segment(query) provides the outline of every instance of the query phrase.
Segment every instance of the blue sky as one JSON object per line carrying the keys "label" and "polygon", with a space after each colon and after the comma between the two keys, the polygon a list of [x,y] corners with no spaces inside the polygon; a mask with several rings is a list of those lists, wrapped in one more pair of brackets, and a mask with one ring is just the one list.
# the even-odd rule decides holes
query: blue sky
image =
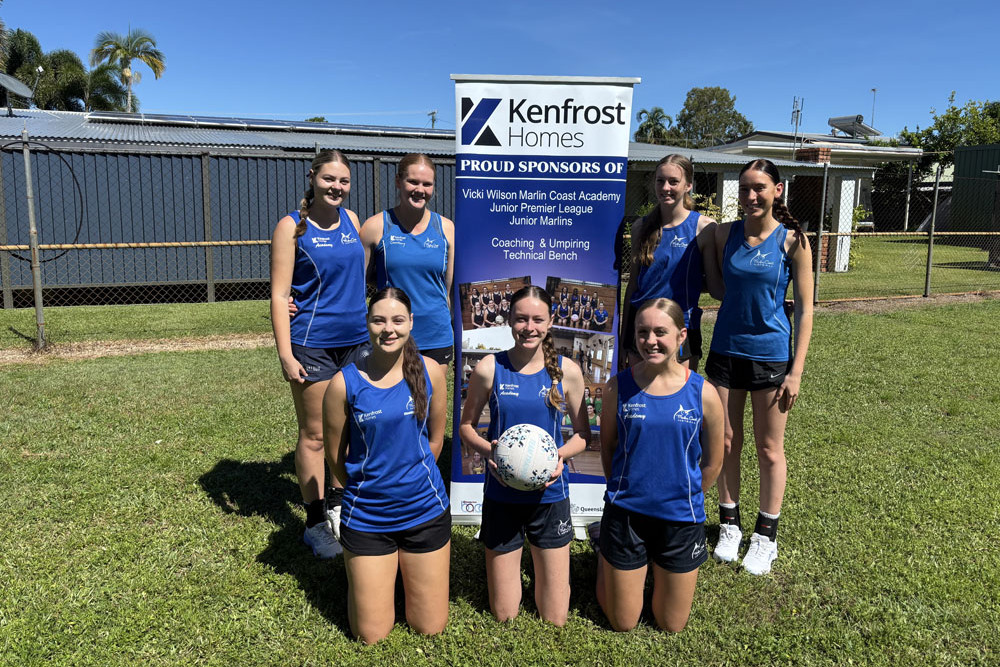
{"label": "blue sky", "polygon": [[144,111],[296,119],[323,114],[331,122],[429,126],[428,111],[438,109],[438,127],[454,128],[454,90],[449,74],[525,74],[642,77],[634,95],[634,109],[660,106],[675,116],[691,86],[723,86],[737,98],[736,107],[760,129],[789,130],[793,96],[804,97],[803,130],[828,132],[827,117],[860,113],[870,120],[875,87],[875,126],[886,134],[929,124],[931,107],[944,108],[953,89],[958,102],[1000,98],[1000,57],[995,47],[1000,24],[1000,1],[969,0],[953,5],[922,0],[756,3],[721,0],[710,3],[556,1],[454,2],[316,2],[243,0],[175,0],[163,3],[109,0],[4,0],[0,14],[8,27],[33,31],[45,51],[70,48],[86,59],[98,31],[126,32],[130,24],[153,33],[166,57],[166,72],[159,81],[142,65],[143,79],[136,89]]}

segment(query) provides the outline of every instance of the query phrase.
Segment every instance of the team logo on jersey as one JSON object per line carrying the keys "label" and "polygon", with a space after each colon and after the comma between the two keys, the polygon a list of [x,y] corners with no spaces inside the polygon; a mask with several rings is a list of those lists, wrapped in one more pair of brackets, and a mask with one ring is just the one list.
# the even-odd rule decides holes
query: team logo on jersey
{"label": "team logo on jersey", "polygon": [[374,420],[377,416],[383,414],[381,409],[360,414],[356,417],[359,424],[368,422]]}
{"label": "team logo on jersey", "polygon": [[692,560],[698,559],[700,557],[705,553],[706,549],[706,545],[704,541],[696,543],[692,551],[691,556]]}
{"label": "team logo on jersey", "polygon": [[571,529],[570,520],[562,521],[564,520],[558,520],[557,533],[559,535],[564,535],[570,532]]}
{"label": "team logo on jersey", "polygon": [[461,145],[497,146],[501,145],[492,129],[487,126],[487,122],[501,102],[501,98],[483,98],[476,104],[471,98],[463,97],[461,103],[462,126],[461,131]]}
{"label": "team logo on jersey", "polygon": [[389,239],[390,244],[395,245],[405,245],[406,240],[406,236],[401,236],[390,234]]}
{"label": "team logo on jersey", "polygon": [[761,268],[772,268],[775,264],[774,259],[767,259],[769,255],[773,254],[773,251],[769,253],[762,253],[759,249],[756,255],[750,259],[750,265]]}
{"label": "team logo on jersey", "polygon": [[674,421],[696,424],[700,421],[696,413],[696,408],[685,410],[681,404],[673,416]]}
{"label": "team logo on jersey", "polygon": [[404,415],[410,415],[414,414],[415,408],[415,403],[413,397],[409,397],[404,410]]}
{"label": "team logo on jersey", "polygon": [[324,237],[315,236],[311,238],[316,248],[323,247],[332,247],[332,244],[330,242],[330,237]]}
{"label": "team logo on jersey", "polygon": [[350,233],[346,233],[342,232],[341,235],[341,245],[347,245],[357,243],[358,239]]}
{"label": "team logo on jersey", "polygon": [[647,406],[643,403],[627,403],[622,406],[622,417],[626,420],[639,419],[644,420],[646,415],[643,412]]}
{"label": "team logo on jersey", "polygon": [[439,248],[439,244],[436,240],[432,239],[426,239],[423,245],[424,249],[435,249]]}
{"label": "team logo on jersey", "polygon": [[689,245],[686,241],[686,237],[681,237],[677,236],[672,240],[670,245],[673,247],[681,248],[685,248]]}
{"label": "team logo on jersey", "polygon": [[499,391],[500,395],[505,396],[519,396],[519,385],[514,383],[500,383],[499,387]]}

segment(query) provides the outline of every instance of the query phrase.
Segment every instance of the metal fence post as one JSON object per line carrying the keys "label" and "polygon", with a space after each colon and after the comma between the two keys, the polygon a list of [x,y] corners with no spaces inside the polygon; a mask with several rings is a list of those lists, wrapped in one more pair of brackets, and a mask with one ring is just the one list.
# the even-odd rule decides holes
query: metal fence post
{"label": "metal fence post", "polygon": [[45,327],[42,297],[42,287],[39,256],[38,239],[34,203],[34,196],[28,135],[27,130],[22,129],[22,145],[25,167],[26,193],[29,222],[29,240],[31,263],[31,268],[35,306],[37,334],[35,344],[35,350],[41,350],[46,347],[45,335]]}
{"label": "metal fence post", "polygon": [[[206,241],[213,241],[212,232],[210,188],[210,157],[208,153],[203,153],[201,159],[204,232]],[[207,303],[215,303],[214,248],[210,246],[205,246],[205,264],[207,287]]]}
{"label": "metal fence post", "polygon": [[379,211],[383,209],[381,198],[381,161],[379,157],[375,157],[373,160],[373,195],[372,193],[373,201],[373,211]]}
{"label": "metal fence post", "polygon": [[817,231],[817,244],[816,261],[814,283],[814,304],[818,304],[819,300],[819,288],[823,251],[823,224],[825,218],[829,163],[824,163],[820,213]]}
{"label": "metal fence post", "polygon": [[908,166],[908,173],[906,194],[904,215],[903,230],[904,232],[908,231],[908,225],[910,213],[911,194],[912,186],[913,165],[911,162]]}
{"label": "metal fence post", "polygon": [[[0,253],[0,284],[2,288],[3,309],[13,309],[12,286],[11,282],[12,278],[10,266],[10,252],[4,251]],[[0,245],[8,244],[7,229],[6,201],[2,162],[2,154],[0,154]]]}
{"label": "metal fence post", "polygon": [[940,179],[941,177],[941,167],[939,162],[936,170],[934,191],[933,204],[930,226],[928,233],[928,246],[926,268],[924,297],[928,297],[931,292],[931,271],[933,256],[933,245],[938,205]]}

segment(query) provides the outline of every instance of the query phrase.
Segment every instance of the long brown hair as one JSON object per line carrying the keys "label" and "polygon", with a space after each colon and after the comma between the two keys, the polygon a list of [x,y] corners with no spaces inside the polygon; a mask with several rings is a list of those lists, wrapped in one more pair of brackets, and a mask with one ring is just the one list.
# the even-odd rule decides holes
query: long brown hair
{"label": "long brown hair", "polygon": [[314,192],[313,179],[318,169],[327,163],[338,162],[350,169],[350,164],[346,157],[339,151],[334,149],[320,151],[312,161],[309,178],[309,184],[299,204],[299,220],[295,230],[295,238],[301,236],[305,233],[309,209],[314,199]]}
{"label": "long brown hair", "polygon": [[[414,414],[418,423],[422,423],[426,417],[428,401],[424,362],[411,334],[404,345],[402,371],[414,402]],[[381,300],[392,299],[404,305],[408,313],[412,314],[411,301],[405,292],[401,289],[389,286],[377,291],[371,298],[369,302],[369,315],[373,306]]]}
{"label": "long brown hair", "polygon": [[[791,214],[784,202],[782,197],[776,197],[772,204],[772,214],[774,218],[787,228],[799,233],[803,231],[799,222]],[[769,160],[765,159],[756,159],[746,164],[741,170],[739,175],[741,176],[748,171],[753,170],[765,173],[772,181],[775,185],[782,182],[779,172],[775,164]]]}
{"label": "long brown hair", "polygon": [[647,309],[655,308],[666,314],[673,322],[679,330],[685,328],[684,314],[682,308],[675,301],[662,297],[649,299],[640,304],[635,313],[636,320],[640,313]]}
{"label": "long brown hair", "polygon": [[[644,217],[639,236],[632,244],[633,252],[633,260],[636,265],[651,266],[653,259],[654,253],[662,238],[662,227],[659,204],[651,212]],[[656,173],[663,165],[673,165],[681,168],[687,183],[692,184],[694,180],[693,165],[688,158],[678,154],[672,154],[661,159],[654,170],[654,183]],[[686,192],[683,198],[683,205],[685,209],[693,211],[697,207],[690,194]]]}
{"label": "long brown hair", "polygon": [[[566,408],[563,395],[558,386],[563,378],[563,373],[555,350],[551,327],[542,341],[543,356],[545,368],[551,379],[551,386],[546,396],[546,402],[560,412],[565,412]],[[546,312],[551,316],[552,303],[551,296],[544,290],[534,285],[526,285],[512,295],[509,305],[509,309],[512,318],[516,303],[527,298],[535,298],[543,302],[546,306]]]}

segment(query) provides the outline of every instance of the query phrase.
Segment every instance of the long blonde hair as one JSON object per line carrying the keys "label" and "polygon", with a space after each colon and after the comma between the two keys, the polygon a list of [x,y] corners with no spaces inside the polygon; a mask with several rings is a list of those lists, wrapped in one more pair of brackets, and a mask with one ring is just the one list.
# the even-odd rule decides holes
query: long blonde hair
{"label": "long blonde hair", "polygon": [[[639,236],[633,242],[633,262],[638,266],[650,266],[653,261],[654,253],[662,238],[662,225],[660,221],[659,205],[643,218]],[[679,167],[684,174],[685,180],[690,184],[694,182],[693,165],[688,158],[678,154],[671,154],[660,160],[654,171],[654,177],[659,168],[665,165],[673,165]],[[693,211],[696,205],[690,193],[685,192],[683,199],[683,205],[685,209]]]}

